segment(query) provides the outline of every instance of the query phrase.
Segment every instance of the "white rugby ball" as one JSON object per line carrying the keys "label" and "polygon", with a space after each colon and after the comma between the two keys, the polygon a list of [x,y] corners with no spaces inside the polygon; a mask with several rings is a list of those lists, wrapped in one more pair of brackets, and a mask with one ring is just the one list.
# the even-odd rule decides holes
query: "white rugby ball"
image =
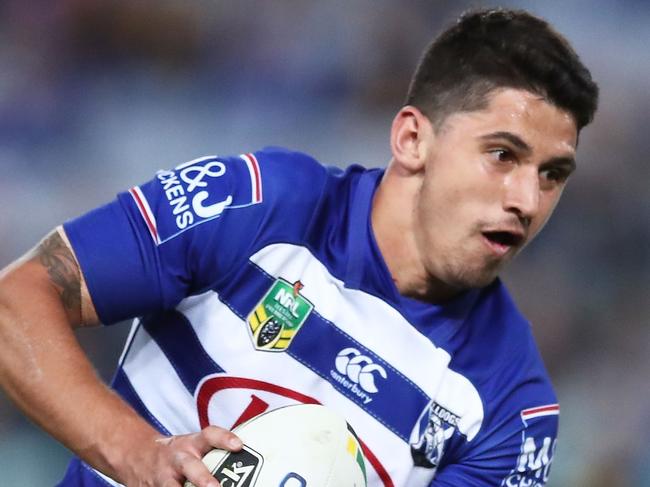
{"label": "white rugby ball", "polygon": [[[303,404],[279,408],[255,417],[232,430],[242,439],[244,446],[240,452],[229,452],[217,449],[212,450],[203,457],[203,461],[223,487],[366,487],[366,463],[356,434],[342,417],[322,405]],[[186,481],[184,487],[194,487],[192,483]]]}

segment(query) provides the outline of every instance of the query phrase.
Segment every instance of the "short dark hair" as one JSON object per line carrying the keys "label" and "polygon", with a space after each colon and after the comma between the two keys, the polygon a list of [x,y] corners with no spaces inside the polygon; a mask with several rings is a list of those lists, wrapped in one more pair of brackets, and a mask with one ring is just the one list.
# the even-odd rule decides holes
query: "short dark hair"
{"label": "short dark hair", "polygon": [[438,126],[453,112],[478,110],[487,106],[487,94],[498,88],[511,88],[524,89],[540,95],[556,106],[572,114],[579,131],[592,120],[597,107],[599,89],[590,74],[566,39],[543,20],[521,10],[491,9],[469,11],[462,15],[457,23],[437,37],[425,51],[410,84],[406,104],[416,106]]}

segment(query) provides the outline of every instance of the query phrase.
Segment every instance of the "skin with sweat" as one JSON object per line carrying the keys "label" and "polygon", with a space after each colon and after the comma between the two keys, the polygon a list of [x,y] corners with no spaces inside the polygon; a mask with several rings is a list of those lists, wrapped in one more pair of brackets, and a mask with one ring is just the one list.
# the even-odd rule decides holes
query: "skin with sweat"
{"label": "skin with sweat", "polygon": [[570,114],[531,92],[510,88],[497,90],[489,94],[486,108],[470,112],[452,113],[437,129],[416,107],[406,106],[395,116],[391,133],[393,156],[374,200],[372,223],[376,238],[399,291],[403,294],[430,302],[446,301],[464,289],[484,286],[494,280],[498,273],[542,228],[552,213],[573,170],[577,136],[576,123]]}

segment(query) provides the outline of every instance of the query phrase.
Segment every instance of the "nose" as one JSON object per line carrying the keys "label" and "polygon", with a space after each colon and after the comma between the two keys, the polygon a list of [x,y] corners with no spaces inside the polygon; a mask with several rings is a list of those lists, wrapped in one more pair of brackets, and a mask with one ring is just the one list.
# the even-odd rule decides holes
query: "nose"
{"label": "nose", "polygon": [[528,226],[533,218],[537,215],[539,209],[540,197],[539,177],[536,168],[528,167],[520,167],[515,170],[508,173],[504,182],[503,207],[505,211],[516,215],[525,226]]}

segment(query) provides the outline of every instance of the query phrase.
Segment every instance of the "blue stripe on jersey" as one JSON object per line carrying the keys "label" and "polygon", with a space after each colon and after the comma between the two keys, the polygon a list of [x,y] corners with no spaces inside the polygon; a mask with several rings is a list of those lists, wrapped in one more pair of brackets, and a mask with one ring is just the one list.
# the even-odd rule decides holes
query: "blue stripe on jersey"
{"label": "blue stripe on jersey", "polygon": [[189,392],[193,395],[199,382],[207,375],[218,373],[224,371],[206,352],[188,319],[180,312],[174,310],[148,316],[142,320],[143,326],[162,350],[176,371],[179,377]]}
{"label": "blue stripe on jersey", "polygon": [[[359,405],[403,440],[408,442],[413,426],[413,418],[417,418],[430,399],[422,390],[378,356],[318,314],[317,307],[309,316],[303,325],[303,329],[297,333],[286,353],[310,369],[332,385],[338,391]],[[275,282],[274,278],[252,263],[238,275],[237,283],[245,282],[246,286],[239,285],[219,292],[221,300],[243,319],[254,309],[261,298]],[[336,370],[335,363],[338,354],[346,348],[351,348],[368,358],[371,363],[379,365],[386,370],[386,379],[375,374],[374,379],[379,392],[371,393],[365,391],[348,377]],[[396,406],[400,408],[401,414],[394,414]],[[258,353],[273,353],[262,351]]]}
{"label": "blue stripe on jersey", "polygon": [[121,366],[117,369],[112,382],[112,386],[126,402],[130,404],[140,416],[144,418],[161,433],[165,435],[172,435],[154,416],[143,403],[135,391],[132,385],[122,367]]}
{"label": "blue stripe on jersey", "polygon": [[[310,329],[310,333],[298,333],[288,349],[288,354],[331,383],[334,388],[361,406],[370,414],[404,440],[408,442],[413,426],[412,419],[418,416],[430,400],[424,392],[379,357],[314,311],[303,326]],[[352,348],[386,370],[387,376],[385,380],[376,373],[374,377],[378,392],[374,394],[368,393],[335,368],[335,361],[339,353],[346,348]],[[396,407],[400,410],[400,415],[393,415]]]}

